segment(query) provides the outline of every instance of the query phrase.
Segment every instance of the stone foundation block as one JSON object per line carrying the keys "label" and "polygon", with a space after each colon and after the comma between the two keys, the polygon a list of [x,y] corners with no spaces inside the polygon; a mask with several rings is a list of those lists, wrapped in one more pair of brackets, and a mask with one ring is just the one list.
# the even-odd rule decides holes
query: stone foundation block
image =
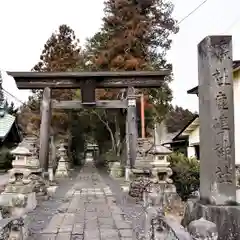
{"label": "stone foundation block", "polygon": [[184,217],[182,221],[182,226],[186,227],[193,221],[198,219],[203,218],[207,220],[216,224],[217,229],[219,237],[218,240],[228,240],[232,239],[236,240],[240,240],[240,206],[222,206],[210,205],[206,205],[202,203],[196,199],[188,200],[185,211]]}

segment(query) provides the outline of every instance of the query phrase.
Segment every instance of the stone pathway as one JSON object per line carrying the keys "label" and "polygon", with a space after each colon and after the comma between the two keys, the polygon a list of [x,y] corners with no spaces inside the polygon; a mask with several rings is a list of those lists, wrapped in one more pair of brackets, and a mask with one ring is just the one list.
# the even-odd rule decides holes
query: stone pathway
{"label": "stone pathway", "polygon": [[58,212],[54,215],[46,228],[37,236],[36,240],[68,240],[72,239],[89,240],[128,240],[133,239],[133,233],[131,223],[125,220],[123,212],[117,205],[112,192],[100,175],[98,173],[92,162],[87,162],[80,172],[75,183],[65,196],[65,202],[58,208]]}

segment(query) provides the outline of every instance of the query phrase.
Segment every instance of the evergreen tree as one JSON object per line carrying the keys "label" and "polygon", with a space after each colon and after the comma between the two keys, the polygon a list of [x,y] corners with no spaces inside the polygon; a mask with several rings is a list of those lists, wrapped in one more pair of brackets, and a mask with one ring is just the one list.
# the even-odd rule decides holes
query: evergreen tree
{"label": "evergreen tree", "polygon": [[170,110],[166,117],[166,124],[169,132],[173,133],[181,130],[195,117],[197,113],[193,113],[189,110],[188,109],[184,109],[181,107],[177,106],[173,107],[171,105]]}
{"label": "evergreen tree", "polygon": [[[107,0],[105,3],[103,25],[100,31],[87,41],[86,50],[88,58],[88,68],[94,70],[115,71],[159,70],[163,68],[171,69],[173,67],[165,61],[166,51],[170,49],[171,43],[170,34],[178,32],[176,21],[171,17],[173,10],[173,5],[170,1],[162,0]],[[146,127],[151,127],[153,119],[149,116],[153,115],[158,116],[160,121],[169,109],[169,104],[172,99],[172,92],[168,85],[171,80],[171,75],[162,84],[161,88],[153,89],[145,89],[145,106],[148,106],[145,110],[145,115],[149,117],[146,123]],[[97,97],[105,99],[108,98],[112,99],[119,97],[119,91],[111,89],[107,90],[97,90]],[[123,125],[126,119],[116,112],[119,125]],[[109,124],[115,132],[116,126],[113,124]],[[110,116],[102,112],[100,116]]]}
{"label": "evergreen tree", "polygon": [[[100,32],[96,33],[92,38],[88,40],[87,49],[91,68],[95,70],[110,70],[114,71],[119,70],[159,70],[163,68],[171,69],[173,67],[165,60],[166,52],[170,49],[172,41],[170,38],[170,34],[179,32],[176,22],[172,17],[173,5],[170,1],[166,0],[107,0],[105,3],[103,25]],[[171,75],[162,84],[161,88],[153,89],[146,89],[145,91],[149,97],[148,100],[154,104],[155,111],[159,117],[164,116],[168,109],[169,103],[172,99],[172,92],[168,85],[171,80]],[[104,95],[103,90],[101,95]]]}
{"label": "evergreen tree", "polygon": [[[44,46],[39,62],[33,67],[32,71],[47,72],[61,72],[70,71],[82,65],[83,59],[81,53],[81,49],[79,45],[79,41],[76,37],[74,32],[69,26],[65,25],[61,25],[55,33],[53,33]],[[26,117],[32,112],[31,118],[28,118],[28,122],[31,122],[34,133],[40,126],[40,107],[42,95],[42,91],[36,90],[32,92],[34,92],[34,96],[30,98],[27,104],[21,108],[22,115]],[[52,114],[52,125],[55,133],[57,133],[65,135],[67,130],[69,130],[70,115],[63,111],[54,111]],[[56,89],[52,91],[52,98],[59,100],[70,100],[75,97],[75,91],[70,89],[62,89],[60,90]],[[24,126],[23,129],[27,130]]]}
{"label": "evergreen tree", "polygon": [[[81,65],[83,60],[81,54],[81,49],[79,45],[79,41],[76,37],[74,32],[69,26],[65,25],[61,25],[57,31],[49,38],[44,46],[44,49],[40,57],[40,61],[34,66],[33,70],[41,72],[62,72],[74,70],[77,66]],[[51,93],[53,98],[59,100],[71,100],[75,92],[71,90],[67,89],[62,89],[60,90],[55,90]]]}
{"label": "evergreen tree", "polygon": [[9,102],[5,99],[3,87],[2,84],[3,86],[3,80],[2,75],[0,70],[0,107],[3,107],[6,112],[12,115],[16,115],[18,110],[19,109],[16,109],[13,102],[12,101],[9,105]]}

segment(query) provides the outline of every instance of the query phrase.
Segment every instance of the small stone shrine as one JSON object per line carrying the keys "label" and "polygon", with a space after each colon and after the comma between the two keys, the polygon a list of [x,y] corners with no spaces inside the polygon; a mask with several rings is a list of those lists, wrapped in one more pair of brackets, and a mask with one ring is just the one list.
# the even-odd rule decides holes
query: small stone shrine
{"label": "small stone shrine", "polygon": [[58,150],[60,159],[59,159],[57,168],[55,176],[56,178],[63,177],[68,177],[69,175],[69,166],[67,153],[64,143],[61,143],[59,148]]}

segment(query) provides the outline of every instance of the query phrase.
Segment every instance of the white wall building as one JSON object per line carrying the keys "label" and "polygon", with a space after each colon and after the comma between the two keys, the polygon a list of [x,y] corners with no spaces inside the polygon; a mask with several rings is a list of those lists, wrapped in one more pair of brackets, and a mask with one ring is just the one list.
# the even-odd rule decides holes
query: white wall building
{"label": "white wall building", "polygon": [[[240,61],[234,61],[233,64],[233,79],[234,101],[234,112],[235,132],[235,157],[236,165],[240,165]],[[184,136],[188,136],[188,146],[187,153],[188,157],[197,157],[199,160],[199,146],[200,142],[199,127],[199,119],[197,115],[177,136],[178,137]],[[197,94],[198,96],[198,87],[196,87],[188,91],[188,94]]]}

